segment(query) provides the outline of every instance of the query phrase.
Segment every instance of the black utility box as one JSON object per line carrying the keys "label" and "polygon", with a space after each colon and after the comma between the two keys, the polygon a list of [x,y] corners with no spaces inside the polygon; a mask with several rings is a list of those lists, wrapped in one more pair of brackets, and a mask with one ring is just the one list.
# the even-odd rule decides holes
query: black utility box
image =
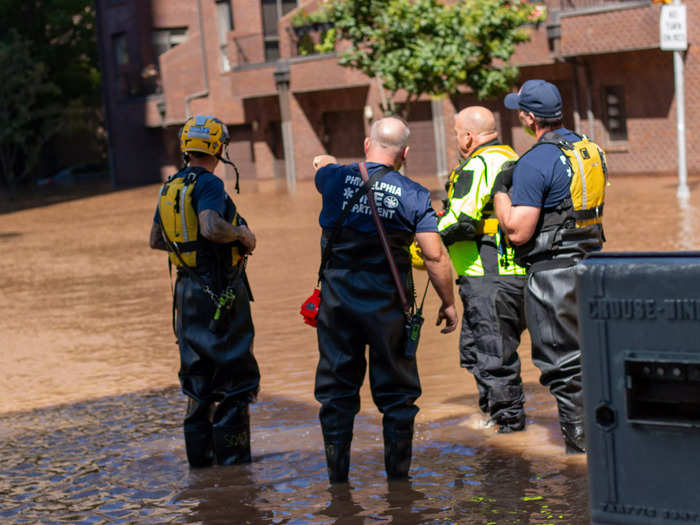
{"label": "black utility box", "polygon": [[700,523],[700,252],[612,253],[591,255],[581,263],[578,278],[578,297],[583,355],[583,375],[588,456],[589,493],[592,524],[659,524]]}

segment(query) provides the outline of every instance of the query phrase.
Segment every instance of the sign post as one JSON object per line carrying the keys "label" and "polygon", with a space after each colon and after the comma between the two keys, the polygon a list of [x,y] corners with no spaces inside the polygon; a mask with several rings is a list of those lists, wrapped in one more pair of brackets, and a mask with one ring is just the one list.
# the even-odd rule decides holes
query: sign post
{"label": "sign post", "polygon": [[675,94],[677,114],[678,175],[678,185],[677,194],[680,199],[687,199],[689,195],[689,189],[687,183],[687,168],[685,134],[684,66],[682,53],[687,49],[687,25],[686,6],[682,4],[680,0],[674,0],[674,4],[661,6],[660,27],[660,49],[673,51],[674,67]]}

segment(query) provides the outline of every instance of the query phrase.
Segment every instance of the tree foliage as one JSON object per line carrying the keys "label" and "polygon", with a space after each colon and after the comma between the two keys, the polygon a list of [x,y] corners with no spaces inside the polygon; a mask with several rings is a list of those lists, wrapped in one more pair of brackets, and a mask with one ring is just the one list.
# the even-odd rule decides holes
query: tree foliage
{"label": "tree foliage", "polygon": [[61,108],[57,103],[50,101],[60,93],[57,86],[48,80],[46,68],[43,63],[35,62],[29,52],[29,47],[14,31],[10,31],[0,43],[0,70],[4,75],[3,82],[0,82],[0,166],[7,185],[13,193],[18,182],[28,174],[37,165],[43,144],[58,130]]}
{"label": "tree foliage", "polygon": [[378,77],[393,99],[399,90],[407,91],[409,104],[423,94],[436,95],[455,94],[461,86],[469,86],[480,99],[506,92],[517,79],[518,69],[508,62],[517,44],[529,40],[529,32],[525,24],[539,21],[545,16],[543,7],[524,0],[460,0],[454,3],[446,3],[435,0],[335,0],[329,7],[329,19],[334,25],[340,38],[349,42],[349,47],[340,58],[341,65],[358,69],[371,77]]}
{"label": "tree foliage", "polygon": [[[85,118],[86,114],[94,115],[101,111],[101,88],[96,39],[93,0],[1,0],[0,9],[3,30],[0,34],[0,69],[4,74],[0,98],[0,168],[8,186],[13,189],[19,179],[27,175],[37,164],[42,148],[60,129],[81,127],[86,121],[94,122],[96,118]],[[59,118],[62,123],[62,128],[55,125]]]}
{"label": "tree foliage", "polygon": [[99,104],[101,100],[101,89],[95,28],[94,0],[1,0],[0,5],[0,17],[4,31],[14,29],[25,44],[35,62],[43,64],[49,77],[60,90],[64,100],[79,100],[88,105]]}

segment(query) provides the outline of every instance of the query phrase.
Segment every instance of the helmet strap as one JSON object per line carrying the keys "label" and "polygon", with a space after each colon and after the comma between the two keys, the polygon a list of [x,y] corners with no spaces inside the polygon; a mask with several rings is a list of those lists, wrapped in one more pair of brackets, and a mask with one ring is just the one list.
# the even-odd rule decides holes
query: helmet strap
{"label": "helmet strap", "polygon": [[231,161],[229,160],[228,155],[228,151],[226,154],[227,158],[225,160],[220,154],[215,157],[225,164],[232,166],[235,172],[236,176],[236,180],[235,187],[236,193],[240,193],[239,184],[239,172],[236,165]]}

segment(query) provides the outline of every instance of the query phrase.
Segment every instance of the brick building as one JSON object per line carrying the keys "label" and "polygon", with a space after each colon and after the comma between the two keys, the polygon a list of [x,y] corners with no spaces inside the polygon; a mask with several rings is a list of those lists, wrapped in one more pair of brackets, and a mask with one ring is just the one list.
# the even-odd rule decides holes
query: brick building
{"label": "brick building", "polygon": [[[180,165],[177,132],[189,114],[215,114],[227,123],[233,139],[230,151],[248,190],[267,185],[289,185],[312,176],[311,157],[325,151],[346,162],[362,157],[361,143],[373,118],[379,117],[381,94],[376,81],[356,71],[340,67],[334,54],[298,55],[299,40],[290,22],[299,5],[310,12],[319,1],[269,0],[96,0],[104,85],[115,185],[124,186],[156,182]],[[542,77],[558,85],[564,99],[565,125],[593,137],[607,152],[612,174],[677,172],[676,111],[672,52],[659,50],[660,5],[649,0],[547,0],[548,21],[531,28],[531,41],[519,46],[512,60],[520,66],[521,81]],[[467,93],[439,100],[420,100],[411,111],[412,139],[407,174],[411,176],[443,176],[456,159],[451,130],[455,109],[479,102],[497,113],[503,139],[522,153],[533,143],[521,128],[515,113],[504,109],[501,98],[482,101]],[[700,150],[690,142],[700,135],[700,24],[700,2],[688,1],[687,10],[689,48],[684,54],[687,163],[689,173],[700,173]]]}

